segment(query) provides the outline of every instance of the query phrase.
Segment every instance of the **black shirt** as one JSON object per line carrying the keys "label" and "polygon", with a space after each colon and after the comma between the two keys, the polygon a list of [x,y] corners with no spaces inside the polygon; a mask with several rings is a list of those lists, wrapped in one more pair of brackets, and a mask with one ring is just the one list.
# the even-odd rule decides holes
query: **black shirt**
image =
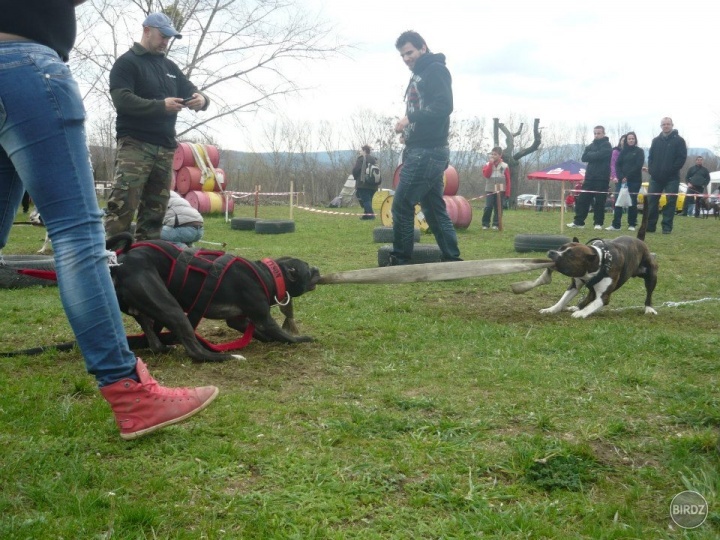
{"label": "black shirt", "polygon": [[15,34],[47,46],[56,51],[63,61],[67,61],[76,37],[76,23],[74,3],[70,0],[0,0],[0,32]]}

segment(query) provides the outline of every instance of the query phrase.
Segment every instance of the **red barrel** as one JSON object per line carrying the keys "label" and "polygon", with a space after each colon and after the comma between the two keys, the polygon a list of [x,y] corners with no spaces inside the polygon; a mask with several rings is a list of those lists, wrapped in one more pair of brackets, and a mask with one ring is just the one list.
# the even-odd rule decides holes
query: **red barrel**
{"label": "red barrel", "polygon": [[445,171],[443,178],[444,184],[444,195],[449,196],[456,196],[459,188],[459,176],[456,169],[453,166],[449,165]]}
{"label": "red barrel", "polygon": [[[457,194],[459,187],[459,176],[456,169],[453,166],[449,165],[445,171],[443,177],[444,190],[443,195],[453,196]],[[396,169],[393,176],[393,189],[396,189],[400,179],[400,172],[402,168],[402,163]]]}
{"label": "red barrel", "polygon": [[445,195],[443,198],[445,202],[448,214],[455,228],[463,229],[468,228],[472,220],[472,208],[469,202],[463,196],[451,196]]}
{"label": "red barrel", "polygon": [[176,179],[176,190],[180,195],[184,195],[190,191],[195,190],[199,190],[203,187],[200,183],[201,177],[201,172],[199,168],[195,167],[183,167],[177,170]]}
{"label": "red barrel", "polygon": [[176,172],[176,190],[179,194],[183,195],[191,191],[220,191],[220,187],[225,185],[225,172],[221,169],[215,169],[216,173],[215,182],[209,182],[201,183],[202,177],[202,173],[200,169],[196,167],[183,167]]}
{"label": "red barrel", "polygon": [[[176,149],[173,159],[173,169],[178,170],[184,167],[191,167],[196,166],[196,164],[191,147],[191,143],[181,142]],[[220,159],[219,150],[214,145],[202,145],[203,148],[213,167],[218,167]]]}
{"label": "red barrel", "polygon": [[226,200],[227,202],[227,210],[231,215],[234,210],[234,199],[231,197],[226,198],[223,194],[216,192],[196,191],[189,191],[184,197],[190,204],[194,208],[202,214],[221,213],[225,213],[226,209]]}

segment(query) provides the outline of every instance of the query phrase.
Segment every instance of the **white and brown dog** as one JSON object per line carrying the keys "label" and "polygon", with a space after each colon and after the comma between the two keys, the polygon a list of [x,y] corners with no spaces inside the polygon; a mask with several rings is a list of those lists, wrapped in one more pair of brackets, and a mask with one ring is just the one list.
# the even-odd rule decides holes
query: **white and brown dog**
{"label": "white and brown dog", "polygon": [[572,278],[570,286],[556,304],[539,312],[545,314],[558,313],[565,308],[584,286],[588,289],[587,295],[578,306],[567,307],[575,318],[585,318],[609,303],[609,296],[629,279],[635,277],[644,278],[646,291],[645,314],[658,314],[652,306],[652,294],[657,282],[657,265],[646,244],[639,239],[626,236],[622,236],[612,240],[593,239],[587,244],[580,244],[577,238],[555,250],[548,251],[548,257],[555,262],[554,269],[562,274]]}
{"label": "white and brown dog", "polygon": [[[525,292],[539,285],[550,283],[552,269],[572,279],[570,285],[557,303],[551,307],[540,310],[541,314],[554,314],[566,309],[576,318],[585,318],[608,304],[610,295],[632,277],[640,277],[644,278],[646,291],[645,314],[658,314],[652,306],[652,294],[656,286],[658,266],[644,241],[648,213],[644,210],[643,221],[636,238],[623,236],[610,240],[594,239],[586,244],[579,243],[577,237],[555,250],[550,250],[546,255],[556,264],[549,268],[534,282],[513,283],[512,288],[515,293]],[[588,293],[578,306],[567,307],[569,303],[580,291],[583,287],[587,287]]]}

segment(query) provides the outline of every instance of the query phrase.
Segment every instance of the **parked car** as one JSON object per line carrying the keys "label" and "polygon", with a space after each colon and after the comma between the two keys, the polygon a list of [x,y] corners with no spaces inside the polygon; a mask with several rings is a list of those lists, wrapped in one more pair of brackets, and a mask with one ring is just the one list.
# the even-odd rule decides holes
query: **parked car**
{"label": "parked car", "polygon": [[[676,203],[676,214],[682,212],[684,204],[685,196],[687,189],[687,184],[681,183],[679,187],[679,191]],[[644,202],[644,194],[648,192],[649,182],[643,182],[641,189],[638,195],[638,208],[642,210]],[[659,205],[660,210],[666,205],[666,195],[662,194],[660,198]]]}
{"label": "parked car", "polygon": [[537,201],[537,195],[531,194],[522,194],[517,196],[517,206],[535,206]]}

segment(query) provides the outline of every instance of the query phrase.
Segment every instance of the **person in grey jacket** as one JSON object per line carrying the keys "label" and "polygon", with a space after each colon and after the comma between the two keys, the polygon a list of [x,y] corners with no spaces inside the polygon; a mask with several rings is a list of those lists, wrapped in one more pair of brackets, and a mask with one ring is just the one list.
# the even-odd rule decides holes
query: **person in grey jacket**
{"label": "person in grey jacket", "polygon": [[189,247],[192,243],[202,239],[204,232],[204,223],[202,215],[186,200],[175,191],[171,191],[165,215],[161,232],[161,239],[178,244],[183,244]]}
{"label": "person in grey jacket", "polygon": [[610,165],[612,153],[612,148],[603,126],[599,125],[593,128],[594,141],[585,148],[581,161],[587,163],[586,171],[581,193],[577,197],[575,205],[575,216],[573,222],[568,224],[568,228],[583,228],[592,202],[594,225],[595,230],[601,230],[604,222],[605,207],[611,174]]}

